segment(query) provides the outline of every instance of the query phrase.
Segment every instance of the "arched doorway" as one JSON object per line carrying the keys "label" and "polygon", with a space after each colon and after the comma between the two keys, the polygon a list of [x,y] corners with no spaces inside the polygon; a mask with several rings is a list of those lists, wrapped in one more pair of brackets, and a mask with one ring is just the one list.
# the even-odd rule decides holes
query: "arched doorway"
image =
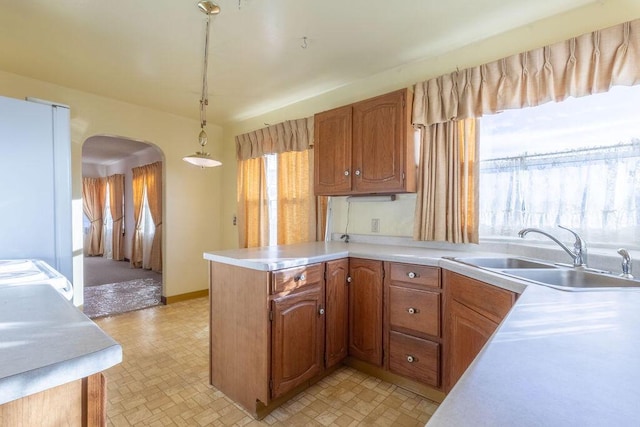
{"label": "arched doorway", "polygon": [[82,146],[82,160],[84,229],[84,311],[89,317],[97,318],[161,304],[162,288],[162,244],[163,154],[158,148],[148,143],[119,137],[99,135],[88,138]]}

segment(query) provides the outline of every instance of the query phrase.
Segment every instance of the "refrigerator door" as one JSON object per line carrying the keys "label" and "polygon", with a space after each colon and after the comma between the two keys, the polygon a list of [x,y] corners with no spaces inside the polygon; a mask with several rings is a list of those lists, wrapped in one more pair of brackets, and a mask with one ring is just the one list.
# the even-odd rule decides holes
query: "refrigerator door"
{"label": "refrigerator door", "polygon": [[0,259],[34,258],[43,260],[72,281],[71,185],[69,109],[62,106],[24,101],[0,96]]}

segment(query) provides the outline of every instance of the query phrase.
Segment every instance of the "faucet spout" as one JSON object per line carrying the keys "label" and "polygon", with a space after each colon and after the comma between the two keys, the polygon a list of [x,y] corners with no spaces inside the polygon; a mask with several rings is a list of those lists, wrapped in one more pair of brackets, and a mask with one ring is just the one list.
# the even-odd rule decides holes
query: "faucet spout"
{"label": "faucet spout", "polygon": [[557,226],[572,233],[575,238],[574,246],[573,250],[570,249],[556,238],[550,234],[547,233],[542,230],[535,228],[526,228],[519,231],[518,236],[523,239],[530,232],[541,234],[549,238],[561,247],[572,258],[574,267],[586,267],[587,263],[587,249],[586,242],[574,231],[568,228],[559,225]]}

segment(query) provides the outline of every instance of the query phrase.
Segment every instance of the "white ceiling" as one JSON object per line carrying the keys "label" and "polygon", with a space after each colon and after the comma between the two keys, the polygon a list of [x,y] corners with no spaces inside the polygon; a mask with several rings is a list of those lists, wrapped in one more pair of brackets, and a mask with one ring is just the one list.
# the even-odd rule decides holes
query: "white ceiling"
{"label": "white ceiling", "polygon": [[[597,0],[353,0],[219,0],[222,11],[212,22],[209,75],[209,121],[218,124],[247,118],[312,97],[386,70],[421,59],[435,56],[491,36]],[[24,0],[0,0],[0,69],[92,93],[192,118],[198,119],[205,17],[196,6],[197,0]],[[303,48],[303,37],[307,37],[307,47]]]}

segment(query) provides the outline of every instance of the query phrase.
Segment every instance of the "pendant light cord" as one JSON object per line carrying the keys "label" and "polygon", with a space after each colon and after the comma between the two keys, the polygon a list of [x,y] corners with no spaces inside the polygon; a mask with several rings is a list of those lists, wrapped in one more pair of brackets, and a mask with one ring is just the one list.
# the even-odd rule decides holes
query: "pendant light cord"
{"label": "pendant light cord", "polygon": [[207,13],[204,54],[203,74],[202,83],[202,91],[200,103],[200,120],[202,130],[206,125],[206,108],[208,104],[208,88],[207,79],[208,61],[209,39],[210,25],[211,15]]}

